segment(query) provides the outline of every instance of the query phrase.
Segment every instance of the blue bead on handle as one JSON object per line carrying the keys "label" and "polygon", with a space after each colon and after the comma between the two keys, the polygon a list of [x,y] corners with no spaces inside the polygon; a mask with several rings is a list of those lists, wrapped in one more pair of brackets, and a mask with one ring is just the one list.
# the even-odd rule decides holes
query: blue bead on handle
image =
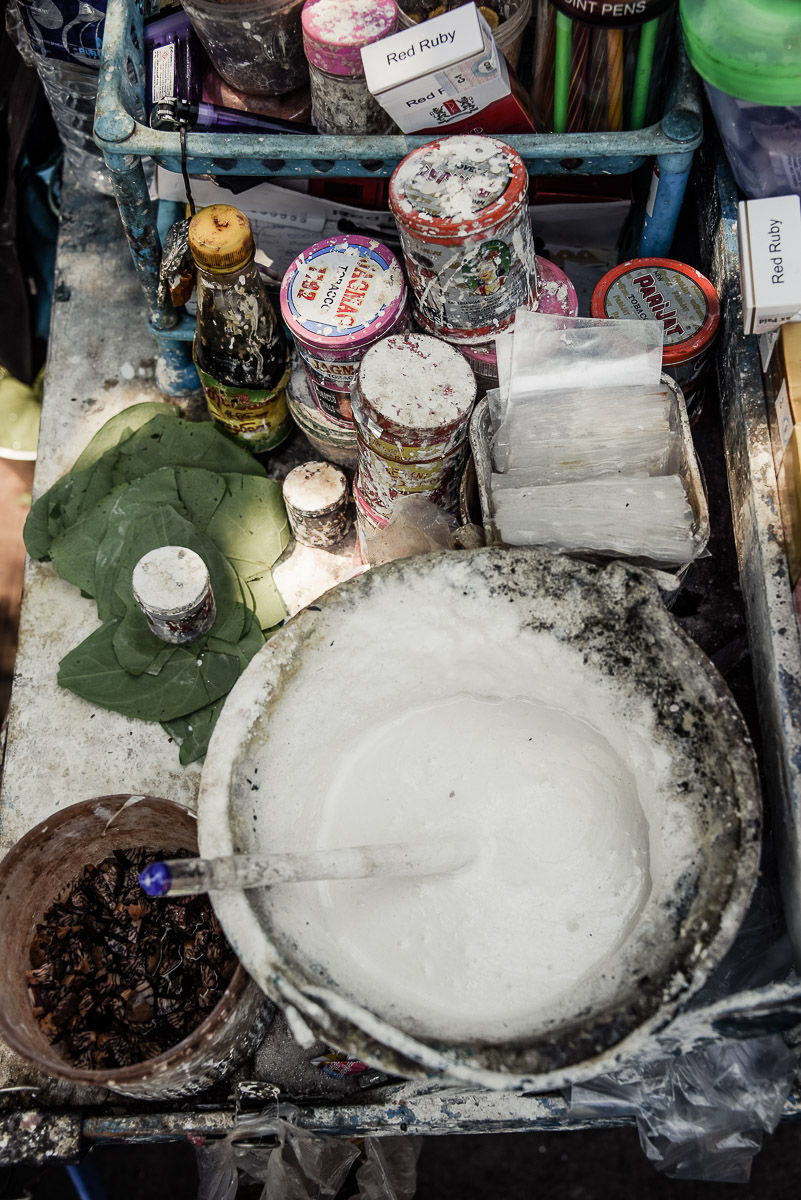
{"label": "blue bead on handle", "polygon": [[148,896],[155,897],[166,895],[170,892],[172,883],[172,873],[166,863],[160,862],[149,865],[140,873],[139,882],[141,887]]}

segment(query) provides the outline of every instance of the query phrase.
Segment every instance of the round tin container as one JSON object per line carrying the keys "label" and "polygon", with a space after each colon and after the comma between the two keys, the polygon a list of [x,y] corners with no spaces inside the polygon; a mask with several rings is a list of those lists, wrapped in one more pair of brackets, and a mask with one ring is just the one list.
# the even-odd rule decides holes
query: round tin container
{"label": "round tin container", "polygon": [[352,487],[356,519],[357,547],[361,561],[364,565],[369,565],[369,541],[378,531],[387,527],[388,519],[379,515],[366,501],[359,490],[357,477]]}
{"label": "round tin container", "polygon": [[329,418],[316,403],[312,382],[301,360],[297,356],[293,361],[292,371],[286,391],[287,404],[292,418],[304,434],[316,452],[326,460],[354,470],[358,461],[355,426],[352,421],[347,425]]}
{"label": "round tin container", "polygon": [[180,645],[195,641],[209,632],[216,618],[216,609],[207,566],[199,555],[187,547],[169,545],[156,548],[143,556],[135,565],[132,576],[132,588],[133,594],[155,636],[166,643]]}
{"label": "round tin container", "polygon": [[361,363],[352,393],[353,412],[358,432],[365,443],[378,453],[398,461],[428,461],[450,453],[465,441],[469,417],[475,401],[476,385],[469,364],[458,350],[439,339],[419,334],[398,335],[386,338],[367,353]]}
{"label": "round tin container", "polygon": [[337,134],[389,133],[394,127],[392,119],[370,92],[365,81],[360,51],[362,47],[391,34],[396,27],[397,11],[395,0],[306,0],[302,14],[304,49],[309,64],[312,99],[312,120],[319,132]]}
{"label": "round tin container", "polygon": [[[578,298],[574,287],[568,276],[549,260],[537,257],[537,265],[541,283],[541,293],[530,307],[539,312],[549,314],[575,316],[578,312]],[[482,345],[461,347],[461,351],[471,366],[481,395],[498,386],[499,381],[496,349],[493,341]]]}
{"label": "round tin container", "polygon": [[371,348],[362,360],[352,394],[353,412],[358,432],[359,488],[363,497],[379,515],[389,517],[394,500],[405,495],[421,493],[448,511],[457,511],[459,481],[468,450],[468,421],[476,398],[476,384],[470,366],[458,350],[443,341],[423,335],[393,335]]}
{"label": "round tin container", "polygon": [[511,324],[516,309],[539,295],[540,287],[528,208],[528,175],[522,159],[510,146],[494,138],[473,135],[444,138],[412,151],[397,167],[390,181],[389,203],[399,229],[409,279],[414,295],[416,320],[423,329],[456,343],[481,344]]}
{"label": "round tin container", "polygon": [[280,300],[283,318],[305,362],[313,383],[317,402],[327,416],[352,428],[349,397],[350,387],[364,352],[378,340],[404,327],[407,320],[407,291],[400,264],[389,249],[373,239],[354,235],[343,235],[315,243],[295,259],[283,278]]}
{"label": "round tin container", "polygon": [[675,260],[659,258],[642,258],[628,261],[612,269],[599,281],[592,296],[591,315],[596,318],[660,320],[664,328],[663,370],[677,382],[684,393],[691,422],[699,417],[702,405],[701,385],[710,360],[711,349],[720,324],[720,303],[715,288],[707,278],[694,268]]}
{"label": "round tin container", "polygon": [[335,545],[347,535],[352,523],[349,508],[349,489],[346,476],[328,462],[309,462],[294,468],[287,476],[283,485],[283,495],[290,526],[297,541],[312,547],[325,548]]}

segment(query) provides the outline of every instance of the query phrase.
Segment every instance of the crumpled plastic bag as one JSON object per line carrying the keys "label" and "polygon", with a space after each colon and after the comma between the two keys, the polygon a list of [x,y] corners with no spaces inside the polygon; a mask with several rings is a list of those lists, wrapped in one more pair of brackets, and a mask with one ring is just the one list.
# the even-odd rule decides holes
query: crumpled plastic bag
{"label": "crumpled plastic bag", "polygon": [[394,560],[451,548],[451,536],[456,527],[456,521],[423,495],[416,494],[399,498],[394,502],[391,515],[387,526],[368,533],[365,538],[368,558],[371,566],[377,566]]}
{"label": "crumpled plastic bag", "polygon": [[764,1132],[774,1132],[793,1082],[798,1062],[778,1034],[741,1041],[730,1040],[682,1055],[632,1067],[573,1086],[570,1093],[570,1115],[603,1115],[604,1111],[627,1112],[635,1116],[642,1149],[655,1168],[676,1179],[743,1183],[749,1180],[752,1160],[761,1148]]}
{"label": "crumpled plastic bag", "polygon": [[[197,1149],[199,1183],[198,1200],[235,1200],[241,1176],[243,1181],[264,1184],[261,1200],[334,1200],[360,1155],[364,1158],[356,1173],[359,1200],[412,1200],[416,1189],[416,1167],[421,1139],[409,1137],[364,1138],[360,1146],[347,1138],[319,1135],[294,1124],[298,1109],[283,1104],[274,1114],[267,1112],[242,1116],[224,1139],[203,1142]],[[266,1137],[274,1140],[264,1145],[255,1144]]]}

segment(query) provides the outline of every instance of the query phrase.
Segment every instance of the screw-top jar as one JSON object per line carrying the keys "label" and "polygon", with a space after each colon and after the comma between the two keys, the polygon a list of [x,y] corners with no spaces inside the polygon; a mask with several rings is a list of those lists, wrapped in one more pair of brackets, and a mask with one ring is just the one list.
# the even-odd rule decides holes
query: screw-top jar
{"label": "screw-top jar", "polygon": [[399,229],[410,284],[414,293],[415,319],[423,329],[455,343],[483,344],[512,323],[517,308],[531,306],[540,289],[528,208],[528,175],[522,159],[513,148],[494,138],[473,135],[444,138],[409,153],[396,169],[390,181],[389,203]]}
{"label": "screw-top jar", "polygon": [[468,422],[476,396],[476,385],[471,368],[459,351],[441,340],[421,335],[392,335],[372,347],[361,362],[352,395],[353,411],[358,431],[359,469],[357,480],[359,494],[380,517],[389,518],[395,498],[420,492],[447,511],[457,512],[459,483],[466,458]]}
{"label": "screw-top jar", "polygon": [[360,51],[362,47],[394,33],[397,21],[396,0],[306,0],[302,13],[304,51],[308,60],[312,98],[312,120],[319,132],[352,134],[389,133],[395,128],[392,120],[371,94],[366,84]]}
{"label": "screw-top jar", "polygon": [[286,341],[254,260],[254,245],[248,217],[231,205],[213,205],[198,211],[191,221],[188,234],[190,250],[197,267],[197,325],[194,346],[195,360],[209,411],[219,423],[257,454],[283,443],[292,428],[284,393],[289,376]]}
{"label": "screw-top jar", "polygon": [[150,551],[140,558],[133,570],[132,581],[133,594],[155,636],[169,644],[182,645],[199,639],[209,632],[217,615],[207,566],[199,555],[187,547],[163,546]]}
{"label": "screw-top jar", "polygon": [[264,95],[281,95],[303,87],[307,81],[307,66],[303,50],[301,23],[302,0],[182,0],[182,4],[216,71],[234,88],[247,94]]}
{"label": "screw-top jar", "polygon": [[312,382],[298,355],[293,358],[291,377],[287,385],[286,396],[290,413],[295,423],[302,431],[313,448],[326,460],[354,470],[358,463],[355,426],[351,420],[349,427],[328,417],[317,404],[312,388]]}
{"label": "screw-top jar", "polygon": [[343,472],[327,462],[308,462],[295,467],[287,476],[283,485],[283,496],[290,525],[297,541],[312,547],[328,548],[342,541],[351,528],[350,497],[348,482]]}
{"label": "screw-top jar", "polygon": [[313,244],[293,261],[285,274],[281,289],[281,312],[306,365],[318,405],[329,418],[353,430],[349,390],[365,352],[380,339],[407,326],[407,293],[401,265],[389,249],[373,239],[355,235],[342,235]]}

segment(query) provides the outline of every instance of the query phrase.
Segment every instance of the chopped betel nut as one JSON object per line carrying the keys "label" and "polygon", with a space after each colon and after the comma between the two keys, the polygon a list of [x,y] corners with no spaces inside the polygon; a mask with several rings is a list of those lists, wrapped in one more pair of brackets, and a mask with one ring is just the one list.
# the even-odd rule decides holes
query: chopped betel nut
{"label": "chopped betel nut", "polygon": [[191,1033],[218,1003],[238,963],[205,896],[188,896],[163,902],[145,897],[138,883],[143,867],[166,858],[191,857],[190,851],[147,851],[141,847],[119,850],[96,866],[87,866],[46,913],[33,938],[27,981],[32,1007],[45,1035],[74,1066],[90,1070],[126,1067],[163,1053]]}

